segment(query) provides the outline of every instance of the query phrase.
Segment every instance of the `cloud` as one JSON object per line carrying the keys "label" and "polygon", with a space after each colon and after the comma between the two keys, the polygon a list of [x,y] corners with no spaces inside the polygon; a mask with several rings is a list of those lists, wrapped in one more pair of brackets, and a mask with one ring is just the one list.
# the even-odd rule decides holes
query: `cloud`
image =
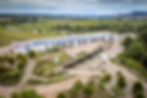
{"label": "cloud", "polygon": [[[77,14],[84,13],[104,13],[122,12],[136,10],[146,10],[147,12],[147,0],[0,0],[0,11],[2,12],[7,11],[11,12],[13,10],[22,12],[21,11],[21,9],[34,12],[36,11],[36,12],[38,11],[43,13],[47,12],[58,13],[79,13]],[[32,10],[27,10],[30,9]]]}
{"label": "cloud", "polygon": [[80,5],[84,5],[86,6],[87,4],[91,5],[95,5],[108,4],[112,4],[116,3],[121,4],[129,4],[127,3],[134,4],[142,4],[146,3],[147,6],[147,0],[0,0],[1,3],[0,4],[1,5],[5,4],[5,6],[8,5],[27,5],[25,6],[29,5],[33,5],[44,6],[60,6],[64,7],[62,6],[75,5],[73,6]]}

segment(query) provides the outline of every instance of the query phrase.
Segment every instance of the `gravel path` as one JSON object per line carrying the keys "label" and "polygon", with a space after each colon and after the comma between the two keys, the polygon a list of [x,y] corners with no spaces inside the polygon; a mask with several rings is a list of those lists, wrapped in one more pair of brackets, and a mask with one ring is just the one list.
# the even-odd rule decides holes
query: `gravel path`
{"label": "gravel path", "polygon": [[26,67],[23,73],[22,79],[21,80],[19,84],[18,85],[18,86],[22,87],[20,86],[25,86],[28,81],[32,76],[32,74],[36,64],[34,60],[30,60],[27,62],[29,62]]}

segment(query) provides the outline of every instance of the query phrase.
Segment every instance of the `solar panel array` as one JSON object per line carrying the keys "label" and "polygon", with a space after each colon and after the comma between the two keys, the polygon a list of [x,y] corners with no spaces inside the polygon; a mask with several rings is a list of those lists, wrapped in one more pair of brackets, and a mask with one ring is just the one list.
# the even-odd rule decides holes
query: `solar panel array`
{"label": "solar panel array", "polygon": [[109,41],[114,39],[113,36],[114,38],[113,34],[107,33],[97,33],[95,34],[91,34],[77,35],[73,35],[64,37],[54,38],[46,39],[38,40],[34,40],[23,42],[15,43],[13,44],[13,48],[15,53],[26,53],[31,50],[38,51],[36,52],[42,51],[46,51],[44,50],[50,49],[54,47],[59,47],[73,45],[77,44],[81,44],[89,42],[95,42],[105,40],[109,40]]}

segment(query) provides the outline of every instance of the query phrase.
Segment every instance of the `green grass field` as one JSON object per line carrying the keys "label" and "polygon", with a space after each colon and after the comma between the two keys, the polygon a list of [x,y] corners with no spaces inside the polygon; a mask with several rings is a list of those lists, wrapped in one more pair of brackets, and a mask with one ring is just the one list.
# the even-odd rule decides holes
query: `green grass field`
{"label": "green grass field", "polygon": [[37,21],[33,22],[16,22],[17,18],[14,20],[9,22],[4,25],[4,24],[0,22],[0,46],[8,45],[9,44],[16,41],[21,41],[31,39],[35,39],[52,37],[65,36],[63,35],[73,34],[86,33],[100,31],[105,31],[122,32],[132,32],[136,31],[137,27],[144,23],[144,20],[127,20],[109,19],[104,20],[84,19],[58,19],[42,18],[38,18]]}

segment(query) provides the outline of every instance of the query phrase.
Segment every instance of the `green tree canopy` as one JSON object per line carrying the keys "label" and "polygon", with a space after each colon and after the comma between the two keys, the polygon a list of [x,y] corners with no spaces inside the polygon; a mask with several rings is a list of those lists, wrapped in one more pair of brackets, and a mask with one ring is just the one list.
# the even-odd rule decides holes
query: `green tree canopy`
{"label": "green tree canopy", "polygon": [[12,93],[11,98],[44,98],[39,95],[39,93],[38,95],[36,91],[32,90],[23,90],[23,91],[16,93],[17,92]]}

